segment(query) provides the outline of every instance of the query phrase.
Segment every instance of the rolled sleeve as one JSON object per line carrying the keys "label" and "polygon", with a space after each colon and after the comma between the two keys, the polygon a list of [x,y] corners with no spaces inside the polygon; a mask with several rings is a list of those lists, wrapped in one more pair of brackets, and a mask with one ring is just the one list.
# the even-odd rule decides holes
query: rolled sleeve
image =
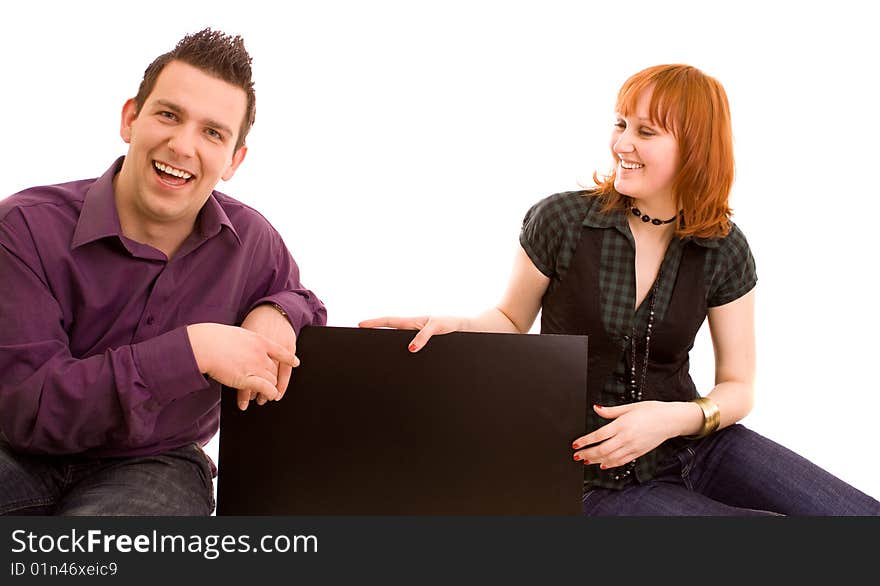
{"label": "rolled sleeve", "polygon": [[304,326],[311,325],[325,325],[327,321],[327,311],[322,301],[310,290],[304,287],[300,279],[300,273],[298,265],[279,234],[266,223],[266,244],[260,247],[255,254],[254,271],[251,276],[251,282],[259,284],[250,298],[255,300],[247,305],[247,314],[259,305],[276,303],[284,310],[297,337]]}
{"label": "rolled sleeve", "polygon": [[284,310],[297,336],[299,336],[301,329],[308,325],[325,325],[327,321],[327,312],[322,302],[312,293],[306,290],[280,292],[261,299],[251,307],[249,311],[261,304],[276,303]]}

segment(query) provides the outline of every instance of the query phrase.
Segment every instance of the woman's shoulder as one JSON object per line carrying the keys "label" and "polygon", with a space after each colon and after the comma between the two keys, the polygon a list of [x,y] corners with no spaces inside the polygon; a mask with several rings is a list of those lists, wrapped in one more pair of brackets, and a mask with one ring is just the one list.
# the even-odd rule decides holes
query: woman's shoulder
{"label": "woman's shoulder", "polygon": [[[710,290],[717,289],[716,293],[710,294],[710,306],[723,304],[748,291],[756,283],[757,277],[755,259],[743,230],[731,221],[729,232],[725,236],[700,242],[707,248],[706,265],[707,276],[711,281]],[[742,285],[733,288],[734,284]]]}
{"label": "woman's shoulder", "polygon": [[600,199],[593,190],[578,190],[576,191],[567,191],[554,193],[541,199],[531,206],[526,215],[525,221],[536,221],[541,223],[564,224],[575,222],[580,224],[589,212],[596,206],[601,206]]}
{"label": "woman's shoulder", "polygon": [[755,260],[744,233],[735,223],[731,222],[730,231],[723,237],[711,240],[712,244],[708,248],[706,275],[708,282],[707,302],[709,307],[724,305],[740,297],[752,289],[757,282],[757,274]]}
{"label": "woman's shoulder", "polygon": [[729,231],[725,236],[715,239],[715,247],[720,256],[726,258],[741,258],[751,254],[749,243],[743,230],[735,223],[731,222]]}
{"label": "woman's shoulder", "polygon": [[595,190],[582,189],[578,190],[558,192],[552,194],[544,197],[537,202],[534,206],[549,207],[573,206],[582,207],[588,207],[593,205],[599,198]]}

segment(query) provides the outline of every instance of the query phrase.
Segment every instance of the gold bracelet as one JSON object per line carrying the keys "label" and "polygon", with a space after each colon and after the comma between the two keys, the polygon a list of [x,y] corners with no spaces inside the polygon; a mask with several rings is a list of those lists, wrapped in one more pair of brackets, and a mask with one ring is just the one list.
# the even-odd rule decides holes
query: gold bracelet
{"label": "gold bracelet", "polygon": [[288,317],[288,315],[284,308],[277,303],[273,302],[268,302],[270,303],[266,303],[269,305],[279,312],[282,316],[287,317]]}
{"label": "gold bracelet", "polygon": [[697,439],[705,437],[716,431],[720,423],[720,411],[717,405],[708,397],[700,397],[692,401],[700,406],[704,417],[702,427],[698,433],[694,435],[686,436],[687,439]]}

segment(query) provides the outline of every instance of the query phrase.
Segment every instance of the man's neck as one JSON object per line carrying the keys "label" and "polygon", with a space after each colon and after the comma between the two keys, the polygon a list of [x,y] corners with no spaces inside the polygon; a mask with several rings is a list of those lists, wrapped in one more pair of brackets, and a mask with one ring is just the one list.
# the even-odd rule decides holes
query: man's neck
{"label": "man's neck", "polygon": [[123,235],[130,239],[157,249],[164,253],[170,260],[176,253],[192,232],[195,225],[194,220],[187,225],[176,224],[172,225],[164,224],[152,224],[143,221],[133,222],[127,222],[123,220],[123,215],[120,209],[120,222]]}
{"label": "man's neck", "polygon": [[114,198],[122,235],[129,239],[158,249],[171,259],[194,229],[196,223],[197,215],[171,220],[154,220],[149,217],[148,212],[139,210],[134,199],[125,197],[125,185],[119,182],[121,173],[114,178]]}

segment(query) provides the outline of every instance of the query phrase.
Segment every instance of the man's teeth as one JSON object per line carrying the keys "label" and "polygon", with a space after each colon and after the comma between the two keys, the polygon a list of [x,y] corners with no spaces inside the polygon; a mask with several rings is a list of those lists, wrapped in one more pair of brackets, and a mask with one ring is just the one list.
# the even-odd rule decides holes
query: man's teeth
{"label": "man's teeth", "polygon": [[644,165],[643,164],[635,163],[631,163],[624,161],[620,161],[620,165],[625,169],[638,169],[644,167]]}
{"label": "man's teeth", "polygon": [[159,170],[165,173],[187,180],[191,178],[193,175],[185,171],[174,168],[159,162],[154,162],[154,166]]}

